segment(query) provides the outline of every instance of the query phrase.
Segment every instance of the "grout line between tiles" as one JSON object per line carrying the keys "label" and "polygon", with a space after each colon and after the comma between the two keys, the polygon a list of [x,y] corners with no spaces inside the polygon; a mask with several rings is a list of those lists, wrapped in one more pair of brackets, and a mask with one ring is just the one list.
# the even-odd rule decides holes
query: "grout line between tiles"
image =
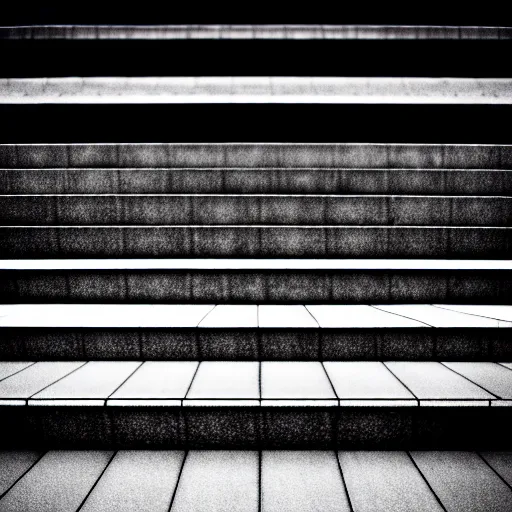
{"label": "grout line between tiles", "polygon": [[481,452],[476,452],[477,454],[484,462],[505,484],[508,488],[512,490],[512,485],[507,482],[501,475],[487,460],[482,454]]}
{"label": "grout line between tiles", "polygon": [[506,320],[489,316],[485,315],[483,315],[467,312],[458,311],[453,309],[447,308],[439,305],[431,304],[433,307],[447,311],[457,314],[473,316],[481,318],[485,318],[502,322],[512,323],[512,320]]}
{"label": "grout line between tiles", "polygon": [[[456,374],[463,378],[474,385],[480,388],[486,392],[490,394],[495,398],[499,400],[503,400],[503,397],[501,397],[490,391],[483,386],[478,384],[462,374],[446,365],[441,361],[439,361],[439,364]],[[491,398],[489,401],[489,405],[491,405],[490,402]]]}
{"label": "grout line between tiles", "polygon": [[202,322],[208,317],[218,305],[214,305],[201,319],[196,326],[197,327],[199,327]]}
{"label": "grout line between tiles", "polygon": [[410,452],[406,450],[406,453],[417,470],[437,501],[441,507],[445,512],[447,512],[447,510],[444,506],[441,500],[434,491],[434,490],[427,479],[414,460]]}
{"label": "grout line between tiles", "polygon": [[386,362],[381,362],[381,363],[399,382],[413,395],[416,400],[417,406],[420,406],[420,400],[406,384],[398,377],[397,376],[385,363]]}
{"label": "grout line between tiles", "polygon": [[303,306],[309,314],[313,319],[319,328],[321,328],[320,324],[316,318],[311,312],[308,308],[307,305],[303,305]]}
{"label": "grout line between tiles", "polygon": [[180,483],[185,464],[188,456],[189,450],[185,450],[183,458],[180,468],[177,479],[169,505],[168,512],[171,512],[172,507],[177,493],[178,487]]}
{"label": "grout line between tiles", "polygon": [[26,370],[37,363],[37,361],[33,362],[32,362],[27,366],[1,379],[0,378],[0,382],[11,377],[20,373]]}
{"label": "grout line between tiles", "polygon": [[258,450],[258,462],[259,466],[258,471],[258,488],[259,486],[258,493],[258,512],[262,512],[262,497],[263,493],[262,484],[262,462],[263,454],[262,450]]}
{"label": "grout line between tiles", "polygon": [[32,470],[35,466],[48,452],[49,451],[43,451],[41,455],[36,459],[36,461],[29,466],[26,471],[25,471],[0,495],[0,499],[4,497],[14,486]]}
{"label": "grout line between tiles", "polygon": [[340,402],[340,398],[337,394],[333,384],[327,370],[324,365],[324,361],[320,361],[320,363],[327,378],[334,394],[336,398],[338,401],[338,406],[341,405]]}
{"label": "grout line between tiles", "polygon": [[129,380],[144,364],[146,362],[141,362],[113,391],[108,395],[104,402],[104,405],[106,405],[107,400]]}
{"label": "grout line between tiles", "polygon": [[337,464],[340,474],[343,486],[346,494],[350,512],[354,512],[354,510],[350,496],[348,488],[341,466],[338,453],[337,451],[334,451],[334,456],[336,460]]}
{"label": "grout line between tiles", "polygon": [[398,313],[392,312],[382,309],[381,309],[377,306],[369,304],[370,307],[378,310],[382,312],[387,313],[412,320],[423,324],[429,327],[434,328],[436,327],[420,320],[415,319],[415,318],[404,315]]}
{"label": "grout line between tiles", "polygon": [[31,399],[37,394],[43,391],[53,385],[62,380],[68,376],[74,373],[85,366],[90,361],[86,361],[81,365],[65,375],[60,378],[37,391],[25,399],[28,406],[28,400]]}
{"label": "grout line between tiles", "polygon": [[192,386],[198,371],[201,364],[201,362],[198,362],[198,363],[195,370],[193,375],[186,392],[181,400],[183,407],[183,400],[187,399],[187,396]]}
{"label": "grout line between tiles", "polygon": [[79,512],[82,508],[89,497],[92,493],[94,489],[101,479],[114,458],[117,455],[118,451],[114,451],[113,454],[102,471],[97,479],[92,486],[79,506],[76,510],[76,512]]}

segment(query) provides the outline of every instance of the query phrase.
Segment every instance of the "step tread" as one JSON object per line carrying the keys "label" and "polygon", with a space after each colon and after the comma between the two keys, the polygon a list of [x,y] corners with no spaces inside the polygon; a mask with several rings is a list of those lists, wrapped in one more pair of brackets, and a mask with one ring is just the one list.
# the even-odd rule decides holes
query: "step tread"
{"label": "step tread", "polygon": [[[512,306],[454,306],[464,311],[454,310],[445,305],[405,304],[383,305],[281,305],[147,304],[2,304],[0,308],[0,327],[153,327],[214,329],[219,328],[315,328],[395,328],[400,327],[423,328],[499,328],[512,327]],[[484,308],[485,315],[481,314],[480,308]]]}
{"label": "step tread", "polygon": [[75,103],[129,103],[209,103],[276,103],[383,104],[512,104],[512,79],[436,78],[325,77],[261,77],[101,77],[0,79],[0,103],[8,104]]}
{"label": "step tread", "polygon": [[265,406],[269,407],[292,406],[457,406],[507,406],[512,404],[512,373],[510,369],[497,363],[483,362],[442,363],[434,362],[311,362],[269,361],[263,362],[235,361],[179,362],[96,361],[92,362],[38,362],[18,373],[0,381],[0,405],[79,406],[102,405],[147,406]]}
{"label": "step tread", "polygon": [[123,510],[128,512],[144,510],[158,512],[230,510],[265,511],[348,511],[353,509],[368,512],[378,510],[439,511],[443,510],[508,511],[512,506],[509,452],[469,452],[339,451],[187,451],[67,451],[60,450],[41,453],[18,451],[0,453],[0,479],[8,477],[0,492],[5,494],[0,502],[2,510],[69,512],[78,508],[87,512]]}

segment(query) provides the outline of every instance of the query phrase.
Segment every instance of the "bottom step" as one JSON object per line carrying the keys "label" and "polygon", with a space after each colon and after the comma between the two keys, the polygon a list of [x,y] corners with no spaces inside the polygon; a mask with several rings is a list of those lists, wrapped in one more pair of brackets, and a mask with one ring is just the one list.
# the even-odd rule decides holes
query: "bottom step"
{"label": "bottom step", "polygon": [[512,364],[487,362],[275,362],[100,362],[0,362],[0,434],[0,445],[9,448],[163,448],[186,449],[234,448],[241,449],[511,449],[510,427],[512,416]]}
{"label": "bottom step", "polygon": [[393,512],[401,510],[411,512],[436,511],[507,512],[512,510],[512,452],[419,452],[247,451],[121,451],[54,451],[43,454],[36,452],[0,452],[0,510],[5,511],[41,512],[148,511],[154,512],[207,511],[302,511]]}

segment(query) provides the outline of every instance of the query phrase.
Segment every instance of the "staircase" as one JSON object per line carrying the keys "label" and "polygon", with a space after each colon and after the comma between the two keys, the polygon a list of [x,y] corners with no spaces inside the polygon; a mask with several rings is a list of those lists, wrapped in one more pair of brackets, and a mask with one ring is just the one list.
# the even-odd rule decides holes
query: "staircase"
{"label": "staircase", "polygon": [[[314,78],[237,77],[177,78],[66,78],[63,64],[59,75],[48,78],[14,74],[0,78],[0,111],[22,119],[0,146],[0,443],[0,511],[15,510],[502,510],[512,510],[512,467],[510,425],[512,414],[512,322],[512,147],[503,133],[492,143],[496,126],[487,131],[481,120],[507,118],[512,100],[512,81],[502,70],[475,79],[463,61],[450,80],[408,79],[371,76],[356,82],[338,76],[323,82]],[[440,48],[463,51],[465,38],[507,45],[512,29],[487,27],[314,27],[146,27],[99,27],[93,31],[70,27],[27,27],[0,29],[1,44],[20,45],[20,55],[39,37],[64,48],[76,39],[93,44],[118,38],[185,43],[190,39],[246,39],[255,45],[268,37],[276,47],[295,38],[332,43],[418,39]],[[266,140],[264,130],[244,141],[220,127],[207,142],[204,125],[198,140],[178,141],[137,141],[149,116],[161,112],[199,112],[200,104],[243,110],[261,103],[288,103],[298,119],[304,112],[302,140]],[[369,128],[367,140],[323,141],[309,112],[322,117],[332,104],[352,105],[351,113],[379,113],[383,103],[409,113],[436,112],[440,102],[450,117],[436,121],[463,127],[458,108],[476,116],[473,138],[466,142],[447,125],[426,142],[416,138],[419,132],[390,117],[388,134]],[[115,102],[123,120],[133,114],[133,125],[107,139],[79,138],[86,128],[64,130],[57,117],[85,102],[108,117]],[[58,116],[35,138],[33,128],[23,132],[42,112]]]}

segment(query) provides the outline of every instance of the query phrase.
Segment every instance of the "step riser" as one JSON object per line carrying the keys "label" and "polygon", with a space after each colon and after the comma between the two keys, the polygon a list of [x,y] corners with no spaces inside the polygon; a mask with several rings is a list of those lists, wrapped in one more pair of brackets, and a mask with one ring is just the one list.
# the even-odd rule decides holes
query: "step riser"
{"label": "step riser", "polygon": [[465,145],[365,144],[238,144],[234,143],[222,144],[199,143],[195,144],[114,144],[0,145],[0,168],[91,168],[186,167],[249,168],[253,167],[282,168],[310,167],[329,168],[388,168],[419,169],[430,168],[453,169],[512,169],[512,145]]}
{"label": "step riser", "polygon": [[[118,104],[4,104],[0,105],[0,140],[4,143],[101,143],[105,142],[134,143],[188,143],[192,141],[204,143],[241,141],[259,143],[263,140],[270,142],[337,143],[341,142],[404,143],[510,144],[510,137],[502,127],[508,125],[512,110],[512,105],[444,104],[177,104],[139,104],[126,105]],[[84,154],[76,154],[69,162],[52,163],[51,157],[45,167],[133,167],[129,161],[121,165],[109,162],[101,163],[101,155],[93,150],[90,159],[93,165],[75,164],[86,158]],[[387,167],[387,157],[375,158],[376,164],[352,164],[353,155],[343,164],[344,156],[339,159],[330,159],[319,166],[336,167]],[[206,152],[203,156],[207,166],[255,167],[249,159],[240,165],[231,163],[231,159],[218,158],[217,152]],[[318,166],[308,160],[300,150],[289,158],[288,166]],[[479,163],[468,164],[473,168],[496,168],[499,158],[483,158]],[[142,166],[154,158],[141,148],[139,155],[131,158]],[[423,152],[425,162],[442,158],[442,151]],[[441,168],[464,168],[463,158],[459,158],[457,166],[447,157],[446,165],[436,164]],[[184,167],[185,162],[173,164],[164,156],[158,167]],[[419,163],[408,163],[405,167],[422,168],[431,167],[420,159]],[[267,167],[279,167],[276,156],[269,156]],[[500,168],[511,168],[509,156]],[[395,158],[390,158],[388,167],[396,167]],[[38,167],[31,164],[29,157],[26,167]],[[117,162],[117,155],[112,153],[112,161]],[[79,119],[81,123],[69,123],[74,119]],[[162,127],[162,119],[170,121]],[[361,161],[370,161],[369,156]]]}
{"label": "step riser", "polygon": [[508,450],[512,447],[509,428],[512,412],[509,408],[474,407],[462,408],[428,407],[335,408],[315,407],[221,407],[217,408],[189,407],[183,408],[151,407],[35,407],[1,407],[0,414],[2,428],[1,446],[11,449],[21,446],[25,448],[82,449],[104,448],[229,449],[434,449],[458,449],[467,450],[496,449]]}
{"label": "step riser", "polygon": [[297,197],[279,196],[275,197],[213,196],[202,197],[182,196],[167,197],[163,196],[94,196],[90,197],[74,196],[47,197],[43,196],[17,197],[0,197],[0,225],[221,225],[342,225],[471,226],[508,226],[512,221],[512,199],[506,198],[463,197],[457,198],[429,197]]}
{"label": "step riser", "polygon": [[512,38],[512,28],[500,26],[437,26],[421,25],[417,26],[399,25],[344,25],[320,24],[298,25],[294,24],[278,25],[259,24],[213,25],[183,25],[163,24],[148,26],[118,25],[100,25],[91,26],[75,25],[50,25],[6,27],[0,28],[0,39],[20,40],[48,40],[52,39],[83,40],[145,40],[222,39],[253,40],[315,40],[319,39],[364,40],[368,39],[389,40],[440,39],[461,40],[506,40]]}
{"label": "step riser", "polygon": [[512,304],[512,270],[401,270],[277,271],[197,270],[189,271],[155,270],[137,271],[118,269],[114,270],[30,270],[0,271],[0,300],[4,303],[176,303],[240,303],[253,304],[276,303],[310,303],[381,304],[388,303]]}
{"label": "step riser", "polygon": [[232,169],[122,169],[85,169],[76,169],[22,169],[0,170],[0,190],[6,194],[201,194],[390,194],[435,195],[512,195],[512,171],[488,170],[431,170],[311,169],[252,169],[248,168]]}
{"label": "step riser", "polygon": [[273,360],[292,361],[369,361],[390,360],[413,361],[505,361],[512,360],[512,341],[508,329],[478,328],[427,328],[335,329],[331,328],[313,329],[295,329],[249,328],[243,329],[171,328],[0,328],[0,359],[5,360],[20,361],[77,360],[168,360],[269,361]]}
{"label": "step riser", "polygon": [[[383,76],[400,77],[425,76],[425,62],[429,62],[428,76],[445,77],[481,77],[510,76],[510,69],[505,65],[512,46],[510,40],[441,40],[417,41],[401,40],[385,41],[343,40],[301,41],[243,40],[189,40],[158,41],[122,40],[67,41],[63,40],[1,40],[0,46],[3,56],[1,75],[7,77],[125,76],[194,76],[198,74],[205,76],[231,75],[235,72],[239,76],[273,75],[278,76]],[[343,66],[341,70],[332,63],[338,61],[343,54]],[[172,66],[164,65],[172,54]],[[134,60],[133,55],[142,55],[145,57]]]}
{"label": "step riser", "polygon": [[113,227],[93,228],[48,228],[15,227],[0,229],[0,259],[15,258],[25,259],[42,258],[179,258],[183,257],[268,258],[300,257],[305,258],[400,258],[509,259],[512,242],[512,233],[509,229],[491,228],[412,228],[402,227],[335,228],[241,227],[237,228],[223,227],[167,227],[119,228]]}

